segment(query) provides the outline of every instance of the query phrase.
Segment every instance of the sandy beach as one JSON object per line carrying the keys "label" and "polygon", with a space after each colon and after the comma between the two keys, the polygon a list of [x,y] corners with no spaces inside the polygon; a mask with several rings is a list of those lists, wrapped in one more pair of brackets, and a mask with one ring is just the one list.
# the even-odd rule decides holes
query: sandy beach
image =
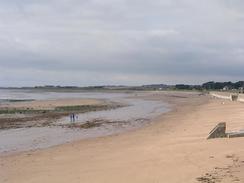
{"label": "sandy beach", "polygon": [[166,0],[141,1],[137,0],[30,0],[0,0],[0,141],[0,183],[244,183],[244,71],[244,0],[207,0],[203,1],[185,0],[178,1]]}
{"label": "sandy beach", "polygon": [[244,112],[243,103],[211,98],[210,96],[187,92],[153,92],[143,97],[149,99],[167,101],[172,107],[172,111],[157,117],[151,124],[139,129],[121,134],[78,141],[45,149],[8,155],[0,156],[0,182],[7,183],[41,183],[45,182],[56,183],[76,183],[80,182],[85,183],[159,183],[164,182],[168,183],[215,182],[244,182],[244,138],[237,138],[229,139],[227,138],[206,140],[208,134],[217,123],[222,122],[227,122],[227,131],[231,131],[244,129]]}

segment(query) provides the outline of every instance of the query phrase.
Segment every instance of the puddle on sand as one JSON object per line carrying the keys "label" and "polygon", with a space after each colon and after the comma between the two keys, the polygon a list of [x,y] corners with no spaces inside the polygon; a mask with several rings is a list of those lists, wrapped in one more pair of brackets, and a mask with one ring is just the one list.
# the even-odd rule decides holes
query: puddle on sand
{"label": "puddle on sand", "polygon": [[[163,112],[166,112],[168,109],[166,105],[161,102],[153,101],[138,99],[124,99],[122,100],[113,100],[113,101],[126,103],[128,106],[115,109],[116,110],[110,110],[100,111],[90,112],[82,114],[77,114],[78,118],[75,122],[78,123],[84,123],[88,121],[92,121],[97,119],[107,121],[134,121],[140,119],[147,119],[149,120]],[[56,123],[61,124],[69,124],[70,122],[70,117],[68,116],[63,118],[62,118]]]}

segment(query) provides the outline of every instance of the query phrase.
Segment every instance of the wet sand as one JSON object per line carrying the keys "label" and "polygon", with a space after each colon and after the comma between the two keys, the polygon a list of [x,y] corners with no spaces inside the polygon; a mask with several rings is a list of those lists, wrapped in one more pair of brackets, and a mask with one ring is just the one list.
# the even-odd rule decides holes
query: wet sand
{"label": "wet sand", "polygon": [[0,182],[23,183],[35,182],[70,183],[82,182],[85,183],[110,183],[127,182],[136,183],[165,182],[169,183],[174,182],[244,182],[244,138],[222,139],[218,139],[206,140],[207,135],[216,124],[223,121],[227,122],[227,130],[230,131],[238,129],[244,129],[244,104],[240,103],[217,99],[212,99],[208,96],[204,96],[193,93],[169,92],[153,92],[144,97],[152,100],[161,100],[169,103],[174,107],[172,111],[162,115],[156,119],[153,123],[143,128],[121,134],[98,138],[78,141],[46,149],[0,157]]}
{"label": "wet sand", "polygon": [[[152,119],[161,114],[170,110],[164,102],[160,101],[150,100],[146,100],[141,97],[136,97],[140,92],[130,94],[122,93],[110,93],[87,93],[86,94],[82,93],[82,97],[99,97],[95,100],[79,99],[59,99],[35,101],[15,102],[9,102],[7,110],[2,107],[0,118],[0,154],[10,154],[22,151],[27,151],[46,148],[78,140],[98,137],[121,133],[139,128],[150,123]],[[71,122],[70,113],[75,113],[75,121]],[[140,96],[147,96],[147,93],[141,91]],[[62,96],[69,96],[70,93],[62,93]],[[59,93],[57,93],[56,98],[60,97]],[[26,94],[24,91],[22,95]]]}
{"label": "wet sand", "polygon": [[5,129],[25,128],[36,127],[46,127],[51,126],[58,120],[63,117],[68,117],[68,122],[70,113],[76,113],[74,114],[84,113],[92,111],[109,110],[121,107],[124,105],[103,99],[74,99],[70,98],[68,99],[63,99],[41,100],[30,101],[18,102],[8,102],[0,103],[0,130]]}
{"label": "wet sand", "polygon": [[104,101],[92,99],[54,99],[52,100],[39,100],[33,101],[19,102],[15,102],[5,103],[1,105],[0,104],[0,109],[3,108],[9,108],[24,109],[28,108],[33,109],[52,109],[56,107],[62,106],[66,106],[85,105],[96,105],[103,104]]}

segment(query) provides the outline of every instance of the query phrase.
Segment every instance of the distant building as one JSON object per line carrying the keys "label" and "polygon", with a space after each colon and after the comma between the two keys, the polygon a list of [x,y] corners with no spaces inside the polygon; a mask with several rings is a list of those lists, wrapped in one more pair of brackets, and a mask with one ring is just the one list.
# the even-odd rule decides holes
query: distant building
{"label": "distant building", "polygon": [[229,86],[224,86],[222,90],[225,91],[226,91],[230,90]]}
{"label": "distant building", "polygon": [[238,91],[239,89],[239,93],[244,93],[244,88],[243,87],[239,87]]}

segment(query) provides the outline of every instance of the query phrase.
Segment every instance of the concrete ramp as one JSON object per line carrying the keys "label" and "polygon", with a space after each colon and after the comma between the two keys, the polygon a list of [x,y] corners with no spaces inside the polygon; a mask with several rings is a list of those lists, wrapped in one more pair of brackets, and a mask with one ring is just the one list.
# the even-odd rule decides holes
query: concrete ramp
{"label": "concrete ramp", "polygon": [[230,138],[243,137],[244,137],[244,131],[242,130],[240,131],[227,133],[227,137]]}
{"label": "concrete ramp", "polygon": [[227,137],[226,132],[226,123],[224,122],[219,123],[216,127],[215,125],[215,127],[209,134],[208,138],[206,139],[218,138],[222,138]]}
{"label": "concrete ramp", "polygon": [[244,137],[244,130],[237,131],[233,132],[230,132],[226,133],[226,123],[224,122],[222,122],[217,125],[215,127],[209,134],[209,135],[207,139],[220,138],[225,138],[225,137],[229,138]]}

